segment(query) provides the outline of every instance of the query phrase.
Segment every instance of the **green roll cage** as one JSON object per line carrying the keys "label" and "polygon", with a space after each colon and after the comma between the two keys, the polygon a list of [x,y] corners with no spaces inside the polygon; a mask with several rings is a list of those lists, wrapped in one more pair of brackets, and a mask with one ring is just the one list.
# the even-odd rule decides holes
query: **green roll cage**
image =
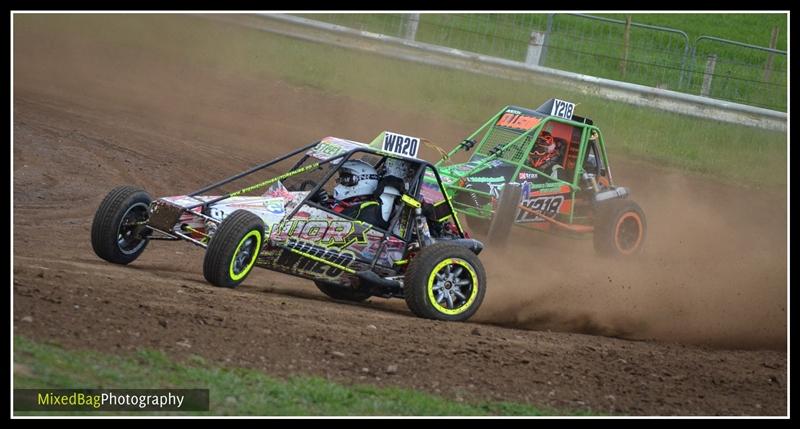
{"label": "green roll cage", "polygon": [[[468,162],[474,161],[477,155],[482,156],[471,170],[460,172],[456,178],[467,177],[488,167],[493,160],[500,159],[516,167],[511,178],[512,182],[522,171],[537,174],[548,179],[547,183],[531,184],[531,188],[546,192],[555,187],[568,186],[570,190],[570,198],[574,200],[576,192],[580,190],[579,182],[584,172],[583,162],[577,161],[585,159],[590,136],[594,131],[597,136],[597,148],[603,165],[606,170],[609,183],[613,186],[612,178],[608,162],[602,131],[595,126],[587,123],[544,114],[538,124],[507,142],[496,146],[487,151],[485,148],[496,130],[494,125],[507,110],[516,107],[507,105],[438,161],[434,166],[440,171],[447,167],[446,163],[459,152],[473,150]],[[582,131],[575,169],[569,182],[551,176],[526,164],[527,155],[515,160],[502,157],[509,152],[528,154],[532,151],[540,132],[551,122],[563,123],[581,129]],[[490,207],[477,208],[452,200],[455,193],[461,191],[492,198],[491,193],[463,187],[456,182],[445,183],[445,189],[456,211],[471,217],[490,219],[493,215]],[[572,224],[577,220],[574,216],[575,208],[573,203],[567,221]],[[482,139],[473,146],[467,143],[482,135]]]}

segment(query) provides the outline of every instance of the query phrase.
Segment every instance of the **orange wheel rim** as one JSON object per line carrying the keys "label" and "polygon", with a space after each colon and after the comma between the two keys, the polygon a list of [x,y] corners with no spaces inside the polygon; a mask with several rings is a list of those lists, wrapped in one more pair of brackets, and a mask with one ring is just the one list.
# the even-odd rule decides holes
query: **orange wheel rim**
{"label": "orange wheel rim", "polygon": [[638,249],[641,243],[643,235],[643,227],[641,218],[637,212],[627,212],[620,217],[616,224],[614,238],[616,247],[619,252],[625,255],[629,255],[635,253]]}

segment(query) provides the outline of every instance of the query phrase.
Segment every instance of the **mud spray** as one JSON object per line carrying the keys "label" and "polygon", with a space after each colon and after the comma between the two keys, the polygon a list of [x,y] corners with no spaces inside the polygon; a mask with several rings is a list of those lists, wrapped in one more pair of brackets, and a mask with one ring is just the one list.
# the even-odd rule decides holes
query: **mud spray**
{"label": "mud spray", "polygon": [[634,260],[616,260],[594,255],[591,240],[571,240],[519,229],[505,249],[487,249],[484,257],[490,284],[484,304],[476,319],[483,322],[529,329],[577,332],[634,339],[653,339],[728,348],[786,348],[786,217],[778,216],[766,219],[765,212],[786,213],[786,205],[777,197],[756,196],[676,173],[653,171],[654,178],[645,178],[650,172],[629,167],[624,171],[616,170],[617,177],[632,185],[634,198],[643,208],[647,216],[648,234],[645,253]]}

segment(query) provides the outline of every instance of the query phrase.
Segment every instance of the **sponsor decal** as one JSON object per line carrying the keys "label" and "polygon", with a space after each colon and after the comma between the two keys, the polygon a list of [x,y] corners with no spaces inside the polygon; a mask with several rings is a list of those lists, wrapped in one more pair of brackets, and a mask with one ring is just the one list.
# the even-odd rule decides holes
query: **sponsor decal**
{"label": "sponsor decal", "polygon": [[384,138],[382,144],[382,150],[388,152],[413,158],[417,158],[418,153],[421,141],[419,138],[413,137],[386,131],[384,134]]}
{"label": "sponsor decal", "polygon": [[[552,196],[540,196],[532,198],[523,199],[521,203],[523,206],[540,212],[548,217],[552,217],[556,215],[561,205],[565,199],[563,195],[554,195]],[[538,222],[542,222],[545,220],[539,216],[520,210],[515,221],[519,223]]]}
{"label": "sponsor decal", "polygon": [[269,187],[263,195],[265,197],[281,198],[287,202],[293,201],[294,195],[281,183],[283,182],[278,181]]}
{"label": "sponsor decal", "polygon": [[518,175],[518,180],[523,181],[530,181],[538,179],[539,175],[536,173],[526,172],[522,172],[521,170]]}
{"label": "sponsor decal", "polygon": [[506,181],[502,175],[497,177],[471,177],[467,178],[466,188],[473,188],[472,185],[475,184],[484,184],[488,186],[490,195],[495,199],[499,198]]}
{"label": "sponsor decal", "polygon": [[269,213],[277,215],[284,215],[284,201],[281,199],[270,199],[263,202],[264,207]]}
{"label": "sponsor decal", "polygon": [[359,221],[307,219],[299,219],[295,218],[281,223],[275,226],[271,238],[274,242],[279,243],[289,249],[283,249],[274,256],[273,262],[265,262],[296,274],[305,274],[317,278],[336,279],[356,261],[356,253],[361,253],[357,248],[368,243],[368,232],[373,227],[366,223]]}
{"label": "sponsor decal", "polygon": [[211,217],[219,220],[223,220],[236,210],[243,209],[251,212],[257,215],[264,221],[265,225],[270,225],[279,221],[285,215],[284,204],[285,201],[281,198],[265,197],[231,197],[209,207]]}
{"label": "sponsor decal", "polygon": [[[297,253],[284,249],[275,260],[275,264],[289,271],[301,274],[303,273],[310,274],[315,277],[321,277],[329,279],[336,279],[345,271],[340,267],[349,268],[355,260],[355,255],[352,251],[334,248],[323,248],[307,242],[292,240],[285,244],[286,246],[299,252]],[[336,266],[319,261],[313,258],[317,258],[330,262]],[[303,255],[312,255],[312,259]]]}
{"label": "sponsor decal", "polygon": [[383,244],[383,249],[377,263],[391,266],[393,262],[391,261],[402,259],[405,248],[405,244],[402,240],[389,236],[384,242],[381,237],[376,237],[372,236],[369,245],[365,246],[360,255],[362,258],[372,260],[380,249]]}
{"label": "sponsor decal", "polygon": [[570,192],[570,187],[566,185],[560,186],[551,187],[547,187],[546,183],[543,188],[542,185],[535,185],[531,182],[525,181],[522,185],[522,195],[524,195],[532,198],[533,197],[541,196],[551,194],[565,194]]}
{"label": "sponsor decal", "polygon": [[258,189],[282,180],[289,177],[314,169],[319,168],[320,164],[318,163],[313,163],[297,169],[286,173],[276,177],[265,181],[231,193],[228,196],[233,197],[250,192],[254,190]]}
{"label": "sponsor decal", "polygon": [[467,181],[473,183],[490,183],[505,182],[505,178],[502,176],[498,176],[500,177],[469,177],[468,176]]}
{"label": "sponsor decal", "polygon": [[575,104],[566,101],[555,99],[552,106],[551,115],[567,119],[572,119]]}
{"label": "sponsor decal", "polygon": [[373,226],[360,221],[336,220],[319,220],[293,219],[281,223],[274,231],[273,240],[277,242],[286,242],[293,239],[323,245],[327,247],[336,247],[345,248],[353,244],[367,244],[367,233]]}
{"label": "sponsor decal", "polygon": [[531,129],[540,123],[540,119],[536,117],[525,115],[520,112],[513,110],[507,110],[496,123],[496,126],[499,126],[516,130],[526,131]]}
{"label": "sponsor decal", "polygon": [[[365,145],[359,143],[332,137],[327,137],[321,140],[318,144],[305,153],[305,154],[320,160],[325,160],[334,157],[354,148],[358,147],[362,147]],[[333,163],[339,163],[342,160],[338,160]]]}

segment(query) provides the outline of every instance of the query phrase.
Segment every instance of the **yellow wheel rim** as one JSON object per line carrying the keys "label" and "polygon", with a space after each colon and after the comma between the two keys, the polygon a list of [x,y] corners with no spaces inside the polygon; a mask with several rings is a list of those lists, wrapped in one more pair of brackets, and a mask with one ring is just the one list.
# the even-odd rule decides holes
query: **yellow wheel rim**
{"label": "yellow wheel rim", "polygon": [[[231,259],[229,269],[229,273],[231,280],[238,281],[245,277],[249,272],[253,266],[257,258],[258,252],[260,251],[262,238],[261,234],[258,230],[254,230],[246,234],[239,243]],[[256,244],[252,251],[253,253],[245,256],[250,258],[250,259],[245,268],[241,270],[238,274],[234,270],[236,263],[240,256],[240,252],[243,245],[253,236],[255,236]]]}
{"label": "yellow wheel rim", "polygon": [[[429,276],[427,290],[429,301],[436,310],[446,315],[457,315],[469,310],[477,295],[479,286],[477,273],[467,261],[459,258],[447,258],[436,265]],[[463,286],[470,284],[470,290],[465,293]],[[464,270],[468,275],[465,279]]]}

